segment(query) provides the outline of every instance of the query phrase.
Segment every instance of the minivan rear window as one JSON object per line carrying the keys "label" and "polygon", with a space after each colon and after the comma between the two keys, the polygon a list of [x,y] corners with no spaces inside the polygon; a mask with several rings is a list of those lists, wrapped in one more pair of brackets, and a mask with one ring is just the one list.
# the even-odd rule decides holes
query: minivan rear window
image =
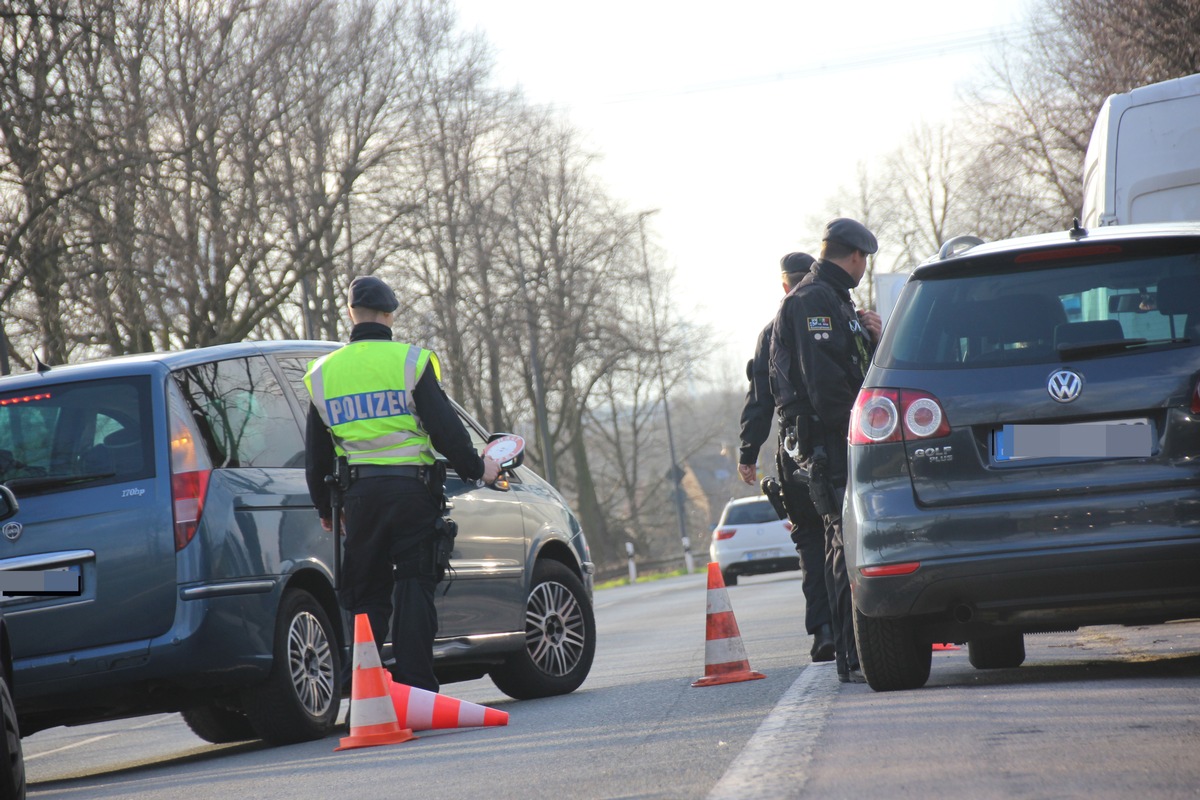
{"label": "minivan rear window", "polygon": [[1200,345],[1200,256],[1190,254],[1113,260],[979,274],[956,275],[947,269],[927,279],[909,280],[874,360],[880,367],[901,369],[989,367],[1118,355],[1150,349]]}
{"label": "minivan rear window", "polygon": [[122,378],[47,385],[32,389],[0,394],[0,480],[20,496],[151,478],[155,475],[150,385],[147,375]]}

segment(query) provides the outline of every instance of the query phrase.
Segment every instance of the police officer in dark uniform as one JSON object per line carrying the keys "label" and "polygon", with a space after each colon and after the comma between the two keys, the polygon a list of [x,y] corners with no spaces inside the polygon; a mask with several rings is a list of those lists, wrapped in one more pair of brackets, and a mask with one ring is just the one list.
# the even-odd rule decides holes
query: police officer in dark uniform
{"label": "police officer in dark uniform", "polygon": [[[802,590],[806,602],[805,628],[813,638],[810,654],[813,662],[833,661],[835,649],[824,565],[824,523],[813,507],[807,486],[792,479],[796,466],[784,452],[781,425],[777,461],[779,497],[792,524],[791,537],[801,561],[802,571]],[[775,408],[769,381],[769,360],[773,318],[759,334],[754,356],[747,367],[750,386],[742,413],[738,472],[745,483],[753,485],[757,476],[757,462],[761,447],[769,435]],[[814,260],[809,254],[797,252],[784,256],[780,261],[782,288],[786,295],[808,272]]]}
{"label": "police officer in dark uniform", "polygon": [[881,330],[881,321],[875,312],[856,310],[849,291],[857,286],[866,271],[868,257],[879,249],[876,238],[864,225],[852,219],[840,218],[829,221],[824,230],[821,257],[800,284],[783,300],[774,324],[770,360],[771,386],[781,418],[786,423],[785,438],[801,466],[815,506],[824,519],[826,579],[833,616],[838,676],[842,682],[863,682],[854,639],[852,602],[843,549],[841,512],[847,479],[847,439],[851,412]]}
{"label": "police officer in dark uniform", "polygon": [[440,363],[431,351],[393,341],[391,328],[398,301],[390,288],[374,276],[360,276],[351,281],[348,312],[354,324],[348,345],[311,363],[305,378],[312,400],[307,421],[306,476],[311,496],[326,530],[332,530],[332,498],[326,476],[334,472],[335,458],[345,458],[350,482],[343,494],[345,553],[339,583],[339,604],[353,615],[367,614],[377,646],[385,642],[390,616],[394,661],[391,671],[395,681],[435,692],[440,688],[434,673],[432,647],[438,625],[433,593],[441,574],[436,564],[434,536],[442,523],[443,468],[438,465],[433,449],[445,455],[462,479],[495,481],[500,465],[477,454],[463,424],[440,386]]}

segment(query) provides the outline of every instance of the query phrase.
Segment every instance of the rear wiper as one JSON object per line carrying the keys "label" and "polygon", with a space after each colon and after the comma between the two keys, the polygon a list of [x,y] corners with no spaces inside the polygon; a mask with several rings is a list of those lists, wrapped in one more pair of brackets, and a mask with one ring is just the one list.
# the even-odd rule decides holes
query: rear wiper
{"label": "rear wiper", "polygon": [[1057,350],[1060,357],[1067,358],[1116,353],[1139,347],[1152,346],[1166,344],[1178,344],[1189,343],[1191,339],[1180,337],[1157,339],[1133,338],[1127,339],[1099,341],[1086,343],[1058,345]]}
{"label": "rear wiper", "polygon": [[19,477],[6,480],[3,484],[14,490],[23,489],[29,491],[39,491],[56,488],[61,488],[81,483],[113,477],[116,472],[101,472],[76,475],[68,475],[29,477]]}

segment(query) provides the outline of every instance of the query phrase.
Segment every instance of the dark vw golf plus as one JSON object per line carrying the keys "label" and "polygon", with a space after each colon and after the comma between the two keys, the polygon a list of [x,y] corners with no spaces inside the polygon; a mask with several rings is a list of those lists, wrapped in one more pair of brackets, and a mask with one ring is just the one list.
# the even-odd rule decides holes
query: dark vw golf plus
{"label": "dark vw golf plus", "polygon": [[844,508],[847,562],[852,581],[857,642],[864,674],[875,690],[916,688],[928,681],[932,642],[967,642],[970,661],[978,669],[1018,667],[1025,659],[1024,635],[1098,624],[1144,624],[1200,616],[1200,224],[1098,228],[973,246],[951,246],[915,270],[903,291],[858,398],[849,431],[850,480]]}

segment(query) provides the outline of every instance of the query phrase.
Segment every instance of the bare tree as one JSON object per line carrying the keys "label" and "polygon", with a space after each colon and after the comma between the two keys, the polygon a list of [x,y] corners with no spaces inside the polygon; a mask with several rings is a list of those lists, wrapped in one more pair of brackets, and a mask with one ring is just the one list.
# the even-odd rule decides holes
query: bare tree
{"label": "bare tree", "polygon": [[[526,215],[519,232],[520,260],[512,262],[526,286],[521,299],[532,322],[528,327],[528,339],[537,341],[540,365],[528,363],[541,369],[548,440],[539,444],[556,463],[567,457],[559,473],[559,483],[574,490],[578,509],[587,529],[602,541],[607,535],[588,456],[582,421],[595,383],[617,361],[612,332],[624,315],[612,301],[611,286],[629,277],[636,263],[628,260],[631,231],[590,174],[590,157],[581,150],[576,133],[565,125],[545,131],[524,178],[525,191],[517,212]],[[526,388],[531,407],[539,394],[533,369],[526,369]]]}
{"label": "bare tree", "polygon": [[1051,221],[1042,211],[1037,193],[1030,191],[1028,181],[1021,182],[996,145],[984,139],[979,131],[973,138],[966,127],[944,123],[937,125],[923,124],[914,129],[903,144],[883,159],[881,171],[886,180],[871,192],[881,211],[872,216],[883,221],[881,245],[891,260],[891,271],[906,271],[937,253],[945,242],[959,235],[973,235],[988,240],[1041,231]]}
{"label": "bare tree", "polygon": [[[37,342],[51,359],[197,346],[257,336],[341,337],[342,294],[352,273],[379,273],[395,285],[404,301],[398,334],[436,347],[446,367],[451,393],[493,429],[537,428],[529,459],[574,500],[585,526],[602,552],[614,550],[608,525],[671,528],[662,412],[664,399],[679,403],[686,418],[692,392],[678,392],[709,347],[707,333],[667,318],[670,275],[641,251],[638,225],[596,180],[578,133],[546,110],[528,107],[518,93],[494,88],[486,42],[458,31],[450,0],[225,0],[202,4],[144,0],[99,5],[74,0],[11,3],[0,8],[0,302],[20,351]],[[679,459],[711,448],[711,425],[684,420]],[[606,487],[617,474],[622,498]]]}
{"label": "bare tree", "polygon": [[148,351],[164,341],[158,334],[164,327],[158,304],[159,286],[153,281],[158,239],[145,213],[151,202],[157,165],[168,155],[155,149],[153,93],[159,76],[150,51],[160,31],[152,2],[102,6],[104,13],[95,20],[95,45],[79,52],[80,95],[96,100],[78,121],[87,141],[98,143],[96,158],[113,166],[100,179],[83,189],[79,226],[83,234],[83,259],[75,273],[75,285],[79,288],[75,334],[88,352],[117,354]]}
{"label": "bare tree", "polygon": [[[387,201],[408,151],[419,90],[406,79],[423,21],[421,8],[364,1],[342,4],[323,0],[305,0],[293,6],[287,47],[268,66],[266,110],[278,132],[272,139],[272,173],[277,175],[291,267],[300,286],[299,334],[309,338],[339,339],[345,287],[353,273],[373,273],[382,268],[392,254],[389,231],[413,208]],[[287,316],[280,315],[277,323],[286,331]]]}
{"label": "bare tree", "polygon": [[1055,57],[1046,66],[1052,73],[1066,77],[1080,86],[1080,94],[1094,101],[1114,92],[1125,92],[1139,85],[1157,82],[1200,72],[1200,4],[1193,0],[1044,0],[1043,13],[1054,22],[1053,28],[1061,32]]}
{"label": "bare tree", "polygon": [[1097,111],[1108,94],[1127,91],[1136,86],[1196,72],[1200,67],[1200,51],[1194,46],[1200,33],[1200,4],[1192,0],[1043,0],[1032,10],[1027,32],[1009,43],[994,56],[987,79],[966,91],[968,114],[945,124],[920,126],[891,154],[872,167],[861,166],[855,182],[835,195],[828,205],[830,212],[874,220],[868,224],[879,236],[881,247],[856,295],[861,303],[874,304],[874,272],[877,262],[895,271],[905,271],[936,252],[949,238],[964,233],[992,240],[1068,227],[1082,204],[1081,169]]}
{"label": "bare tree", "polygon": [[504,408],[502,340],[510,323],[505,313],[510,292],[495,264],[509,217],[505,198],[509,190],[508,161],[503,157],[515,99],[486,85],[492,65],[483,40],[456,32],[449,9],[445,8],[428,16],[421,31],[420,48],[410,67],[409,82],[419,88],[421,100],[414,124],[416,145],[411,154],[408,195],[416,210],[410,229],[411,286],[422,299],[418,309],[427,315],[426,332],[449,366],[448,381],[451,394],[469,404],[477,415],[493,428],[505,427],[510,418]]}
{"label": "bare tree", "polygon": [[0,297],[8,320],[17,323],[8,330],[8,338],[39,344],[50,361],[65,361],[71,351],[72,318],[66,311],[61,289],[72,282],[73,260],[78,258],[84,237],[78,226],[78,209],[86,205],[82,195],[88,187],[128,162],[118,149],[105,154],[106,143],[97,139],[85,120],[89,109],[100,100],[95,83],[89,84],[79,65],[90,56],[98,60],[111,42],[104,41],[104,10],[70,0],[31,1],[11,2],[0,8],[0,178],[3,182],[2,228],[4,245],[0,260]]}
{"label": "bare tree", "polygon": [[[1109,94],[1129,91],[1136,86],[1200,72],[1200,5],[1193,0],[1042,0],[1031,12],[1028,35],[1004,49],[991,65],[991,79],[971,93],[971,105],[984,111],[982,120],[988,130],[989,158],[1004,183],[993,185],[1007,198],[1024,196],[1036,206],[1017,215],[1044,227],[1066,228],[1082,206],[1082,164],[1098,109]],[[1031,182],[1038,191],[1029,192]]]}
{"label": "bare tree", "polygon": [[889,260],[895,264],[904,264],[911,234],[906,231],[902,223],[903,215],[897,209],[901,201],[896,199],[898,183],[882,184],[873,177],[866,164],[860,163],[857,168],[854,184],[841,188],[826,204],[826,212],[808,219],[810,235],[804,238],[811,241],[820,241],[824,226],[831,218],[848,217],[858,220],[874,233],[881,246],[881,250],[869,258],[865,275],[851,294],[860,308],[874,308],[876,303],[875,282],[874,277],[880,260]]}
{"label": "bare tree", "polygon": [[[608,340],[618,351],[618,361],[593,385],[585,419],[585,431],[607,535],[592,546],[598,560],[614,562],[622,558],[622,542],[633,541],[639,554],[655,558],[682,554],[666,414],[670,411],[676,463],[684,468],[694,456],[719,449],[735,416],[698,412],[692,387],[706,384],[706,370],[715,349],[710,331],[689,324],[676,312],[671,273],[663,265],[665,255],[649,235],[645,252],[640,249],[644,213],[626,219],[635,237],[624,246],[632,249],[621,257],[637,264],[636,274],[607,286],[616,315]],[[705,529],[708,509],[697,509],[684,499],[685,530],[689,536]]]}

